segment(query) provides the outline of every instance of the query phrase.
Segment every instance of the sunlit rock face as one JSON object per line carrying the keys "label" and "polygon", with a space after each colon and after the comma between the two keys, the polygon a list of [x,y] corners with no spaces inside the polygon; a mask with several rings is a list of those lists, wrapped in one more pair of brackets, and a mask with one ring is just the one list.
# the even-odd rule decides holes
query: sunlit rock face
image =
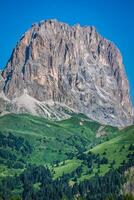
{"label": "sunlit rock face", "polygon": [[[95,27],[81,27],[80,25],[72,26],[53,20],[47,20],[33,25],[22,37],[16,46],[2,74],[4,84],[2,89],[4,97],[8,99],[12,105],[9,110],[16,112],[28,112],[39,115],[53,117],[54,113],[56,119],[57,114],[61,120],[64,115],[62,115],[60,110],[64,113],[64,109],[59,108],[64,106],[72,111],[84,113],[89,117],[102,123],[117,126],[124,126],[132,123],[132,107],[129,96],[129,88],[125,73],[121,55],[116,46],[111,42],[104,38],[96,31]],[[25,107],[30,104],[30,102],[34,104],[32,111]],[[55,115],[55,109],[58,104],[58,113]],[[49,110],[51,110],[52,114],[49,115]]]}

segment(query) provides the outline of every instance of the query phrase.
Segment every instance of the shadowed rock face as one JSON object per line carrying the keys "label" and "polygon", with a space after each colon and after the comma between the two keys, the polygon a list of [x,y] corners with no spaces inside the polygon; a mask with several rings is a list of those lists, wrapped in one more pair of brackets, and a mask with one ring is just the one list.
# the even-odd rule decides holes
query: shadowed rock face
{"label": "shadowed rock face", "polygon": [[[11,56],[2,74],[4,81],[3,91],[5,96],[12,102],[19,102],[18,99],[25,95],[30,96],[27,100],[31,98],[39,102],[39,104],[51,101],[53,104],[64,105],[78,112],[84,113],[91,118],[100,121],[100,122],[117,126],[124,126],[132,123],[132,108],[129,96],[129,88],[125,73],[121,55],[119,51],[115,45],[98,34],[94,27],[81,27],[80,25],[72,26],[52,20],[47,20],[33,25],[23,36],[18,43]],[[38,107],[38,114],[44,112],[40,112]],[[12,105],[10,109],[12,110]]]}

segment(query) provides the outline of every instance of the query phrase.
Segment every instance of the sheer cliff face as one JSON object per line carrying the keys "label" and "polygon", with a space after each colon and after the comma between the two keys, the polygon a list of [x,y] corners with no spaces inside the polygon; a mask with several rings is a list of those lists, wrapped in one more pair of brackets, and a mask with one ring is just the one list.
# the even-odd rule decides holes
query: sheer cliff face
{"label": "sheer cliff face", "polygon": [[[33,25],[31,29],[27,31],[17,44],[7,65],[2,73],[4,84],[3,89],[4,97],[8,98],[12,103],[16,101],[24,95],[35,100],[39,103],[53,102],[53,104],[64,105],[78,112],[84,113],[91,118],[107,124],[116,125],[114,126],[132,124],[132,108],[129,96],[129,89],[122,62],[122,58],[119,51],[114,44],[99,35],[94,27],[81,27],[78,25],[70,27],[69,25],[52,20],[47,20]],[[38,108],[37,114],[40,113]]]}

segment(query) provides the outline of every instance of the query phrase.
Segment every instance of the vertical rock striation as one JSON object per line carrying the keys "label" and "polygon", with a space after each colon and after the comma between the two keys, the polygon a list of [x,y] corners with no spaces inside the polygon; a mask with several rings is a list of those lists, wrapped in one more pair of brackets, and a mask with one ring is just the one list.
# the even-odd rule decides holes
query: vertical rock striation
{"label": "vertical rock striation", "polygon": [[[60,110],[61,105],[74,110],[85,114],[89,117],[100,122],[116,126],[124,126],[132,123],[132,107],[129,95],[129,88],[127,79],[125,73],[121,55],[117,47],[111,42],[107,40],[97,33],[95,27],[81,27],[80,25],[72,26],[53,20],[47,20],[33,25],[21,38],[13,52],[2,74],[4,80],[3,93],[13,104],[21,102],[17,99],[22,99],[27,96],[27,101],[34,101],[36,113],[37,114],[43,115],[44,111],[41,111],[46,104],[49,104],[50,110],[52,106],[55,113],[55,105],[58,105]],[[11,105],[10,109],[15,111]],[[19,104],[19,110],[21,110],[21,106]]]}

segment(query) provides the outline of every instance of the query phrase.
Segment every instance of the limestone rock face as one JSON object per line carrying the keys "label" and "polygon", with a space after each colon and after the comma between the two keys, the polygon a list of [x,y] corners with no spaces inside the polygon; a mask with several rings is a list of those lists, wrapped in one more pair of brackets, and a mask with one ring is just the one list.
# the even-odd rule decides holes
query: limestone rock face
{"label": "limestone rock face", "polygon": [[[46,20],[33,25],[22,37],[16,46],[2,74],[4,80],[4,84],[2,88],[3,95],[8,99],[13,106],[10,106],[10,110],[21,112],[23,110],[30,112],[26,107],[30,102],[34,102],[34,107],[31,107],[35,114],[46,116],[46,108],[44,108],[47,104],[47,111],[53,107],[52,111],[54,115],[56,105],[60,113],[60,105],[76,112],[80,112],[85,114],[92,119],[94,119],[102,123],[117,126],[124,126],[132,123],[132,107],[129,95],[129,88],[127,79],[124,71],[124,67],[122,63],[122,58],[120,53],[116,46],[111,42],[99,35],[94,27],[81,27],[80,25],[70,26],[64,23],[61,23],[55,20]],[[23,105],[23,99],[27,99],[25,103]],[[51,106],[49,102],[53,102],[53,106]]]}

